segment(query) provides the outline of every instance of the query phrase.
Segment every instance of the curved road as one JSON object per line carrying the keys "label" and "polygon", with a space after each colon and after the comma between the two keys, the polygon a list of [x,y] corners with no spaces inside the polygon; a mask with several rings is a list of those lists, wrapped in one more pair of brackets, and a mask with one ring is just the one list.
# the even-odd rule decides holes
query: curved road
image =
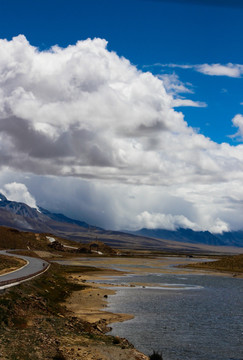
{"label": "curved road", "polygon": [[41,259],[20,255],[8,253],[8,250],[1,250],[0,254],[8,256],[12,256],[18,258],[20,258],[26,261],[28,263],[21,268],[12,272],[2,275],[0,275],[0,290],[4,289],[8,287],[14,286],[24,281],[29,280],[39,274],[46,270],[49,266],[49,263]]}

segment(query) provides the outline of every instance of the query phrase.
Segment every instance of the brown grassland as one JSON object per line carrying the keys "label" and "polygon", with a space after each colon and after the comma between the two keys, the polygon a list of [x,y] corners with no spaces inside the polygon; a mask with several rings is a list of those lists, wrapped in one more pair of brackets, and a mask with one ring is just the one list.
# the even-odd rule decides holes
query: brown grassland
{"label": "brown grassland", "polygon": [[236,273],[243,274],[243,254],[238,254],[240,255],[228,256],[224,256],[220,258],[220,259],[216,261],[199,263],[193,264],[188,265],[187,267],[204,269],[207,270],[215,270],[225,272]]}
{"label": "brown grassland", "polygon": [[[0,294],[0,359],[13,360],[73,360],[77,359],[88,360],[147,360],[146,356],[140,353],[125,339],[106,335],[111,319],[123,320],[127,317],[123,314],[112,314],[100,311],[105,304],[109,291],[85,282],[93,273],[93,279],[107,274],[106,270],[88,266],[66,266],[53,263],[48,271],[36,278],[9,289]],[[47,260],[72,258],[78,254],[74,251],[67,249],[60,251],[50,247],[46,234],[36,234],[3,227],[0,227],[0,249],[18,249],[21,253],[32,256],[41,257]],[[239,275],[243,274],[243,254],[232,256],[222,256],[216,261],[194,264],[189,267],[207,270],[215,270]],[[15,258],[8,259],[4,256],[0,256],[0,271],[6,269],[10,270],[24,265]],[[154,252],[121,252],[127,259],[142,257],[152,259],[156,257]],[[64,245],[77,246],[77,243],[57,238]],[[162,253],[157,252],[157,256],[161,257]],[[83,254],[86,257],[91,255]]]}
{"label": "brown grassland", "polygon": [[[91,321],[78,317],[74,311],[67,306],[68,299],[74,294],[82,291],[86,294],[91,290],[93,301],[97,298],[96,306],[106,302],[106,296],[102,295],[102,290],[95,292],[92,286],[80,280],[80,276],[88,276],[92,273],[103,275],[104,270],[92,267],[78,266],[65,266],[52,263],[48,271],[36,278],[1,292],[0,297],[0,359],[13,360],[72,360],[76,359],[91,360],[128,360],[147,360],[146,356],[138,352],[127,340],[107,335],[109,319],[100,317]],[[0,249],[18,249],[18,253],[33,256],[47,256],[47,260],[55,258],[71,258],[78,255],[67,250],[63,251],[57,251],[49,246],[50,244],[46,237],[47,234],[36,234],[0,227]],[[4,256],[0,257],[1,268],[10,271],[15,267],[23,265],[15,258],[8,258]],[[72,246],[76,244],[65,240],[61,240],[62,244]],[[86,302],[86,307],[91,298],[88,298]],[[81,302],[78,307],[83,307]],[[119,316],[115,317],[119,320]]]}
{"label": "brown grassland", "polygon": [[93,271],[102,273],[102,270],[88,267],[75,267],[63,266],[56,264],[52,264],[50,270],[33,280],[24,283],[19,286],[11,288],[0,296],[0,358],[12,360],[64,359],[68,360],[81,359],[90,360],[98,358],[104,360],[121,359],[142,360],[148,358],[135,350],[126,340],[105,335],[109,329],[105,320],[90,323],[79,318],[65,306],[65,302],[73,292],[87,289],[90,285],[77,283],[71,279],[73,274],[86,274]]}
{"label": "brown grassland", "polygon": [[21,267],[27,263],[23,260],[18,258],[9,257],[4,255],[0,255],[0,275],[1,275],[7,272],[13,271]]}

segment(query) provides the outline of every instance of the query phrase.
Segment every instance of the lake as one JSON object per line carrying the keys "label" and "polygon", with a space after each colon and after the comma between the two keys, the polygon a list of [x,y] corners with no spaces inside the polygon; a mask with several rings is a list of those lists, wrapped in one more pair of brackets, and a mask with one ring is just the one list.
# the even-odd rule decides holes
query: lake
{"label": "lake", "polygon": [[[115,277],[106,283],[118,284],[138,284],[134,287],[117,287],[117,294],[109,297],[108,311],[134,314],[135,318],[126,322],[113,324],[111,334],[127,338],[139,350],[148,355],[154,350],[162,352],[164,360],[243,360],[243,279],[220,276],[197,275],[189,274],[185,275],[175,274],[159,274],[132,275],[120,277]],[[144,288],[142,284],[147,284]]]}
{"label": "lake", "polygon": [[161,352],[164,360],[243,360],[243,279],[209,273],[199,270],[178,268],[176,264],[183,264],[191,262],[198,262],[206,259],[187,259],[179,257],[166,257],[154,259],[132,259],[115,257],[117,258],[82,258],[70,261],[60,261],[60,263],[76,265],[88,265],[123,270],[127,275],[111,277],[106,280],[97,280],[100,282],[115,285],[116,294],[108,297],[108,306],[105,310],[121,313],[129,313],[135,315],[134,319],[121,323],[111,324],[112,328],[111,334],[126,338],[139,350],[149,355],[155,350]]}

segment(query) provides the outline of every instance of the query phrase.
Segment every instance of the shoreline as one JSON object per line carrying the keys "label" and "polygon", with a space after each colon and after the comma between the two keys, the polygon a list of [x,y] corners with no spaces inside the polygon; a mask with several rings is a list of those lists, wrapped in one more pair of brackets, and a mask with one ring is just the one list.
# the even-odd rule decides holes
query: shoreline
{"label": "shoreline", "polygon": [[[142,259],[142,265],[140,268],[141,259],[121,259],[116,258],[102,259],[97,258],[92,264],[93,270],[82,273],[72,273],[68,278],[75,283],[84,285],[85,289],[73,292],[67,299],[65,303],[67,310],[74,314],[79,319],[87,322],[93,325],[104,335],[108,337],[107,333],[111,330],[110,325],[113,323],[126,321],[134,318],[134,314],[126,314],[106,311],[109,296],[115,295],[116,290],[111,288],[117,286],[115,285],[95,281],[99,280],[105,280],[112,276],[122,276],[128,274],[144,274],[161,272],[162,273],[183,275],[190,274],[202,274],[214,276],[227,276],[234,277],[231,271],[223,272],[218,270],[197,268],[195,267],[189,269],[185,267],[176,268],[170,267],[174,260],[167,258],[162,259],[163,265],[160,264],[161,259]],[[122,346],[116,348],[115,343],[108,349],[113,352],[112,356],[102,354],[99,359],[106,360],[128,360],[149,360],[149,357],[133,348],[121,350]],[[112,337],[119,343],[128,343],[127,339],[122,339],[118,337]],[[110,269],[107,267],[111,265],[116,265],[119,269],[123,268],[126,271]],[[80,259],[84,266],[91,266],[91,262]],[[131,284],[127,286],[150,286],[150,284]],[[188,264],[188,259],[180,259],[182,265]],[[77,265],[81,263],[76,259],[69,262]],[[126,351],[129,351],[129,356],[125,357]],[[155,267],[149,267],[153,263]],[[241,274],[237,274],[237,277],[241,277]]]}
{"label": "shoreline", "polygon": [[[75,292],[73,292],[67,300],[65,304],[68,310],[74,313],[79,318],[85,321],[92,323],[99,321],[105,321],[107,326],[112,323],[126,321],[135,318],[133,314],[114,313],[106,311],[108,296],[115,295],[116,291],[111,288],[116,285],[94,282],[97,280],[104,280],[108,277],[117,275],[120,276],[130,273],[135,274],[153,273],[158,272],[171,274],[174,271],[162,268],[139,268],[139,266],[135,269],[133,268],[125,271],[106,268],[107,264],[106,260],[101,261],[98,259],[92,265],[93,268],[98,269],[91,272],[75,273],[69,276],[70,280],[82,285],[86,285],[86,289]],[[194,273],[194,274],[201,273],[211,276],[225,276],[242,278],[243,274],[230,271],[225,271],[200,267],[195,264],[187,266],[188,262],[188,259],[183,259],[183,264],[178,265],[177,268],[178,274],[183,275]],[[129,286],[134,286],[138,285],[143,286],[150,286],[150,284],[141,283],[137,284],[134,283]],[[122,259],[125,264],[130,263],[131,259],[127,259]],[[170,260],[164,259],[165,263],[170,263]],[[69,260],[74,264],[78,261],[76,260]],[[141,259],[132,259],[137,264],[138,265],[136,260],[141,261]],[[158,259],[149,259],[147,261],[155,261]]]}
{"label": "shoreline", "polygon": [[89,343],[84,359],[117,360],[149,360],[148,356],[135,349],[133,345],[129,343],[127,339],[116,336],[106,335],[111,330],[110,323],[127,321],[135,317],[132,314],[114,313],[104,310],[107,306],[107,297],[116,293],[116,291],[111,289],[107,289],[107,284],[97,283],[93,282],[96,280],[104,279],[110,276],[121,275],[124,273],[116,270],[102,269],[102,273],[97,267],[97,271],[69,275],[69,280],[82,285],[86,285],[86,288],[82,290],[74,291],[67,299],[64,304],[67,310],[74,314],[76,318],[95,326],[98,331],[104,336],[108,338],[112,338],[112,345],[108,345],[95,343]]}
{"label": "shoreline", "polygon": [[100,283],[96,283],[95,280],[101,280],[111,276],[124,274],[123,272],[119,272],[116,270],[102,270],[102,273],[98,270],[91,273],[73,274],[69,277],[70,280],[85,286],[87,287],[83,290],[77,291],[72,293],[65,303],[66,308],[70,311],[74,313],[79,318],[90,323],[95,323],[100,321],[104,321],[107,326],[112,323],[117,322],[121,322],[129,320],[135,317],[131,314],[114,313],[104,310],[107,306],[108,301],[107,300],[108,296],[115,295],[116,291],[111,289],[113,285],[109,285]]}

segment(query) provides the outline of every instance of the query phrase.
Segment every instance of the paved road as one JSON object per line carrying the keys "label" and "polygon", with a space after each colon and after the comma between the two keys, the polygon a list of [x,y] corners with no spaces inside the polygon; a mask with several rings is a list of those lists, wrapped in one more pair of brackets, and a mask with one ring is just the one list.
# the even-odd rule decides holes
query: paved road
{"label": "paved road", "polygon": [[34,276],[38,273],[45,270],[49,265],[49,263],[41,259],[20,255],[15,254],[11,254],[7,252],[9,250],[1,250],[0,254],[4,255],[17,257],[27,261],[27,264],[18,270],[15,271],[10,273],[6,274],[0,276],[0,289],[2,289],[6,287],[6,282],[12,283],[10,284],[12,285],[7,285],[7,287],[16,285],[21,282]]}

